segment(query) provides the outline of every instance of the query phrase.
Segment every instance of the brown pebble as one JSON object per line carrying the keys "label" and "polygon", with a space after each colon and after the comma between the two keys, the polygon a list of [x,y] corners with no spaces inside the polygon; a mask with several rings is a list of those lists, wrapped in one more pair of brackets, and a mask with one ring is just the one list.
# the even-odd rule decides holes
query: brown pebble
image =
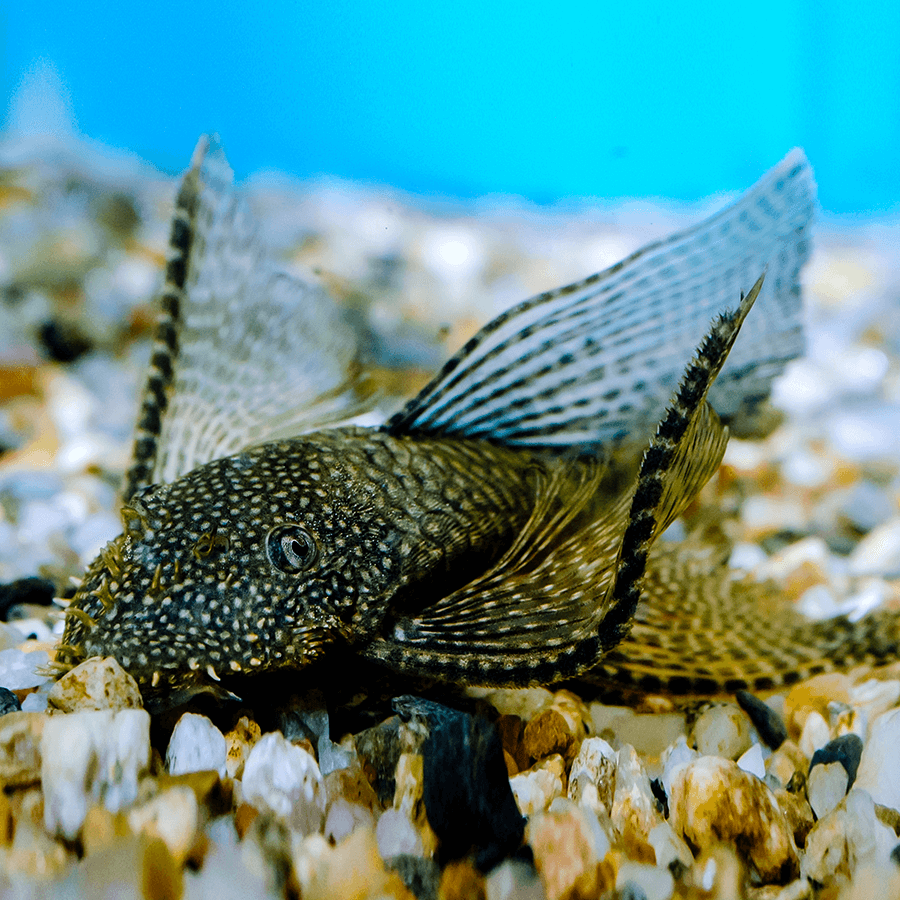
{"label": "brown pebble", "polygon": [[483,875],[475,869],[471,862],[464,860],[448,863],[442,872],[437,894],[438,900],[485,900],[485,880]]}
{"label": "brown pebble", "polygon": [[794,741],[786,740],[781,745],[767,760],[765,765],[766,773],[774,776],[786,788],[796,773],[802,773],[804,778],[809,765],[809,760]]}
{"label": "brown pebble", "polygon": [[806,839],[816,820],[811,807],[804,793],[781,789],[774,791],[774,796],[779,806],[784,813],[795,842],[799,848],[804,848]]}
{"label": "brown pebble", "polygon": [[245,802],[240,804],[235,813],[234,818],[235,829],[242,840],[255,820],[259,815],[259,810],[251,804]]}
{"label": "brown pebble", "polygon": [[495,724],[504,750],[511,757],[517,769],[510,772],[511,776],[530,767],[531,759],[523,744],[523,737],[525,722],[517,715],[506,714],[500,716]]}
{"label": "brown pebble", "polygon": [[144,900],[181,900],[183,893],[183,877],[181,867],[176,863],[164,841],[157,837],[151,837],[146,843],[142,859],[142,891]]}
{"label": "brown pebble", "polygon": [[14,820],[12,807],[8,796],[5,791],[0,790],[0,847],[5,847],[9,845],[12,839],[14,830]]}
{"label": "brown pebble", "polygon": [[6,788],[22,787],[40,782],[41,777],[41,740],[45,723],[48,717],[44,713],[38,712],[14,711],[0,717],[0,782]]}
{"label": "brown pebble", "polygon": [[586,711],[581,700],[568,691],[559,691],[554,696],[551,705],[531,719],[525,727],[522,742],[524,750],[532,759],[540,760],[556,752],[571,759],[586,734],[585,723]]}
{"label": "brown pebble", "polygon": [[157,779],[157,784],[160,791],[173,787],[186,786],[193,790],[198,804],[206,806],[208,813],[213,816],[226,813],[231,810],[233,791],[233,782],[229,779],[220,779],[216,771],[206,770],[202,771],[172,775],[165,773],[160,774]]}
{"label": "brown pebble", "polygon": [[827,720],[829,703],[836,701],[848,705],[851,700],[852,682],[848,676],[840,673],[828,673],[813,677],[794,686],[784,700],[784,720],[789,733],[794,739],[798,740],[809,712],[816,711]]}
{"label": "brown pebble", "polygon": [[98,804],[89,808],[82,829],[82,843],[84,855],[89,856],[102,851],[113,845],[115,842],[131,835],[126,817],[120,813],[112,813],[103,806]]}
{"label": "brown pebble", "polygon": [[704,850],[722,842],[733,844],[755,869],[764,883],[784,883],[798,876],[799,862],[793,836],[785,815],[769,789],[761,780],[739,768],[734,762],[718,757],[706,756],[697,759],[676,770],[672,779],[670,806],[670,820],[673,827],[694,848]]}
{"label": "brown pebble", "polygon": [[[600,860],[587,817],[592,813],[573,806],[558,812],[538,814],[529,821],[526,831],[526,839],[534,854],[534,861],[548,900],[561,900],[572,897],[594,897],[598,892],[598,865]],[[608,849],[608,843],[603,849],[603,857]]]}
{"label": "brown pebble", "polygon": [[142,698],[135,679],[123,669],[114,658],[92,657],[70,670],[52,687],[48,695],[49,705],[64,712],[92,710],[143,708]]}
{"label": "brown pebble", "polygon": [[261,737],[261,728],[257,723],[246,716],[242,716],[231,730],[225,734],[226,744],[226,772],[229,777],[238,779],[242,777],[244,764],[249,753],[253,746]]}

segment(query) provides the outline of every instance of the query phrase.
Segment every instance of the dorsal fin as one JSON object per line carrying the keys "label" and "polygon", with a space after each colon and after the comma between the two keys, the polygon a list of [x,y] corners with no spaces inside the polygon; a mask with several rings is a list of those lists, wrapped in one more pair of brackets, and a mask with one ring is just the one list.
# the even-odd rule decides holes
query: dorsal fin
{"label": "dorsal fin", "polygon": [[746,293],[762,271],[768,272],[757,312],[710,393],[710,403],[726,422],[742,415],[768,394],[771,382],[789,360],[802,353],[799,272],[809,253],[808,233],[816,196],[811,170],[801,150],[794,150],[733,205],[697,226],[647,246],[611,268],[576,283],[533,297],[497,317],[476,334],[444,367],[437,377],[386,424],[390,432],[479,437],[516,445],[605,445],[626,439],[644,442],[663,412],[682,370],[713,316],[722,313],[741,292]]}
{"label": "dorsal fin", "polygon": [[358,413],[359,336],[324,286],[281,272],[257,233],[256,223],[243,200],[231,192],[232,173],[216,138],[201,138],[176,200],[160,317],[142,402],[132,464],[122,493],[126,499],[144,485],[174,480],[202,463],[240,451],[252,444],[293,435]]}

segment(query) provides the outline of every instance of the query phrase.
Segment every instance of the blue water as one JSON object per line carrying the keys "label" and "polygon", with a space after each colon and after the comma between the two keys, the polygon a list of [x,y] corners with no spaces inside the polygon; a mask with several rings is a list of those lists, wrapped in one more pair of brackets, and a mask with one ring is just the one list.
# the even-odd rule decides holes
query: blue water
{"label": "blue water", "polygon": [[[183,170],[200,131],[220,132],[238,176],[273,168],[304,176],[324,173],[393,185],[414,191],[469,196],[494,193],[519,194],[540,202],[575,196],[663,196],[688,200],[746,187],[794,145],[804,146],[816,169],[823,208],[839,213],[898,212],[900,201],[900,3],[793,0],[747,4],[683,2],[606,3],[362,2],[283,2],[256,5],[208,1],[141,4],[8,3],[0,9],[3,49],[1,76],[9,127],[33,127],[34,110],[22,102],[35,80],[58,80],[79,133],[117,147],[129,148],[171,172]],[[58,112],[48,100],[47,122]]]}

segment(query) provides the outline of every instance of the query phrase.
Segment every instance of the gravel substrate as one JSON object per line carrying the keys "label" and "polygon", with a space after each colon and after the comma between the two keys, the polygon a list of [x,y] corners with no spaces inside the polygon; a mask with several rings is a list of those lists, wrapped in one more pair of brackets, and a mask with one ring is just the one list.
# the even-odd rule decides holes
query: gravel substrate
{"label": "gravel substrate", "polygon": [[[398,691],[390,703],[354,699],[337,715],[328,691],[276,694],[265,710],[248,703],[150,716],[132,679],[111,660],[89,660],[55,683],[45,669],[62,629],[61,599],[103,545],[121,531],[114,498],[125,469],[177,180],[86,145],[30,145],[0,139],[0,755],[0,897],[70,897],[537,898],[900,897],[900,667],[822,675],[775,696],[675,707],[664,698],[646,698],[637,710],[607,706],[564,690],[472,690],[438,702]],[[775,386],[781,424],[763,441],[731,440],[723,465],[690,514],[715,505],[732,548],[731,567],[778,583],[800,614],[820,618],[900,607],[900,225],[882,222],[824,220],[816,225],[814,257],[806,270],[808,351]],[[646,241],[698,220],[708,211],[655,205],[536,207],[501,199],[488,205],[423,200],[341,184],[304,185],[270,180],[249,185],[253,206],[288,267],[316,268],[371,325],[384,401],[373,421],[410,395],[474,329],[516,301],[612,264]]]}

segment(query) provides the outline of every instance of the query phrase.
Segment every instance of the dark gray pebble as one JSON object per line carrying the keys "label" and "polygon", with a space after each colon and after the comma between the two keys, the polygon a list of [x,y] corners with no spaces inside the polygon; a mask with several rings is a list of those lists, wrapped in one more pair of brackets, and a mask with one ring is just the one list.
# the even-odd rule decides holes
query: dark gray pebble
{"label": "dark gray pebble", "polygon": [[788,737],[786,727],[781,717],[764,702],[750,693],[742,690],[737,692],[736,697],[738,703],[750,719],[763,742],[773,750],[777,750]]}
{"label": "dark gray pebble", "polygon": [[49,580],[37,577],[28,577],[5,584],[0,585],[0,619],[7,622],[9,610],[13,607],[22,604],[51,605],[55,592],[55,586]]}
{"label": "dark gray pebble", "polygon": [[519,811],[511,790],[500,737],[494,724],[482,717],[476,717],[420,698],[404,697],[394,700],[394,709],[417,728],[428,732],[422,747],[423,765],[423,798],[429,823],[440,840],[440,864],[465,856],[474,851],[475,866],[486,872],[516,850],[522,842],[525,822]]}
{"label": "dark gray pebble", "polygon": [[15,693],[4,687],[0,687],[0,716],[4,715],[10,712],[21,710],[21,704]]}
{"label": "dark gray pebble", "polygon": [[406,854],[402,854],[390,858],[386,863],[387,867],[396,871],[406,886],[415,896],[419,900],[437,900],[440,880],[440,869],[437,863],[432,859]]}
{"label": "dark gray pebble", "polygon": [[847,772],[848,778],[848,792],[855,780],[863,747],[863,741],[853,733],[844,735],[833,740],[814,752],[810,765],[810,772],[815,765],[836,762],[840,762]]}
{"label": "dark gray pebble", "polygon": [[372,784],[380,803],[386,805],[392,802],[396,788],[395,776],[397,763],[401,752],[399,736],[400,720],[396,715],[380,724],[356,734],[355,741],[357,752],[371,776]]}

